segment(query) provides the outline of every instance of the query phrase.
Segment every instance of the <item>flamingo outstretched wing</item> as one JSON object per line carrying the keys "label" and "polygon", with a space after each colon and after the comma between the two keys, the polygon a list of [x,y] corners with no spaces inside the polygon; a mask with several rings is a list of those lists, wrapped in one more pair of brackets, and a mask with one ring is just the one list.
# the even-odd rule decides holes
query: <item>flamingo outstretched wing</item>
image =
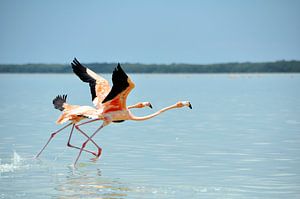
{"label": "flamingo outstretched wing", "polygon": [[107,80],[97,74],[88,68],[84,66],[75,58],[71,64],[74,72],[83,82],[85,82],[89,83],[93,103],[98,109],[102,107],[102,102],[105,97],[106,97],[110,90],[110,86]]}
{"label": "flamingo outstretched wing", "polygon": [[112,76],[113,87],[112,88],[108,94],[102,102],[104,106],[104,110],[103,112],[115,111],[119,110],[123,110],[127,109],[126,106],[126,100],[128,95],[135,86],[135,85],[121,67],[119,63],[118,65],[114,70]]}

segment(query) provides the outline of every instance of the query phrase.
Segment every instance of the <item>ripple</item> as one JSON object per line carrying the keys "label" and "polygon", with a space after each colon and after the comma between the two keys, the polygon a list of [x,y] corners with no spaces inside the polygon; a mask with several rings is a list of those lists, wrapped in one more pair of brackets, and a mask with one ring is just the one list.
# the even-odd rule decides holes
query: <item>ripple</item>
{"label": "ripple", "polygon": [[295,159],[285,158],[274,158],[274,160],[279,161],[293,161]]}
{"label": "ripple", "polygon": [[270,145],[272,143],[266,142],[257,142],[253,143],[253,145]]}
{"label": "ripple", "polygon": [[248,159],[242,159],[239,161],[246,162],[261,162],[267,160],[264,158],[250,158]]}
{"label": "ripple", "polygon": [[296,125],[300,124],[300,122],[295,120],[286,120],[285,122],[288,124],[292,124]]}
{"label": "ripple", "polygon": [[275,173],[277,174],[272,174],[269,176],[278,177],[282,177],[291,176],[295,176],[298,174],[292,173]]}

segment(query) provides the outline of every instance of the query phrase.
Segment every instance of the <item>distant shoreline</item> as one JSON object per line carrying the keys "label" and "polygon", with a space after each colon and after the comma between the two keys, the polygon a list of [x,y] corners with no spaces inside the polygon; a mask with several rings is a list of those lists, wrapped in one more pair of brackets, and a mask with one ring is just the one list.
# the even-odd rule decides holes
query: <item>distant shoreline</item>
{"label": "distant shoreline", "polygon": [[[300,73],[300,61],[292,60],[294,61],[289,61],[281,60],[283,61],[268,62],[252,63],[254,62],[232,63],[208,64],[161,64],[121,63],[122,67],[129,73],[152,73],[156,74],[165,73],[191,74],[198,73],[208,74],[237,73]],[[0,64],[0,73],[68,73],[72,73],[72,69],[70,64]],[[117,64],[118,63],[86,63],[84,64],[92,70],[98,73],[111,73]]]}

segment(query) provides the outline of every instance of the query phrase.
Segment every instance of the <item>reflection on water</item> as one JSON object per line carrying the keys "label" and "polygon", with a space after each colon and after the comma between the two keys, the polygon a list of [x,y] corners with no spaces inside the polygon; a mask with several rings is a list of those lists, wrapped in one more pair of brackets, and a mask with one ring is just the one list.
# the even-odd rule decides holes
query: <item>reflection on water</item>
{"label": "reflection on water", "polygon": [[56,185],[58,186],[54,189],[64,194],[62,198],[82,198],[87,196],[91,198],[95,197],[96,198],[100,196],[107,198],[119,198],[126,197],[130,189],[123,184],[117,180],[112,180],[101,176],[101,169],[80,171],[80,169],[75,171],[71,168],[66,177],[65,175],[65,180],[62,181],[63,183]]}
{"label": "reflection on water", "polygon": [[[190,100],[193,105],[193,110],[186,109],[174,110],[148,121],[142,122],[127,121],[123,123],[110,125],[95,136],[95,140],[103,149],[101,158],[97,161],[91,161],[92,156],[84,153],[79,162],[79,168],[75,169],[70,166],[78,154],[78,150],[66,147],[69,131],[67,129],[55,137],[38,160],[33,159],[53,131],[59,128],[54,122],[60,113],[52,108],[51,99],[59,94],[67,93],[71,104],[91,105],[88,88],[72,75],[0,75],[0,89],[4,94],[0,98],[0,198],[151,198],[300,198],[300,87],[300,75],[280,75],[235,75],[231,76],[221,75],[131,75],[137,86],[128,100],[130,104],[140,101],[150,101],[155,109],[134,110],[136,115],[145,115],[180,100]],[[75,131],[72,145],[80,146],[84,139]],[[100,123],[83,128],[88,132],[93,132]],[[4,85],[8,81],[12,83],[9,88]],[[36,93],[44,93],[37,97]]]}

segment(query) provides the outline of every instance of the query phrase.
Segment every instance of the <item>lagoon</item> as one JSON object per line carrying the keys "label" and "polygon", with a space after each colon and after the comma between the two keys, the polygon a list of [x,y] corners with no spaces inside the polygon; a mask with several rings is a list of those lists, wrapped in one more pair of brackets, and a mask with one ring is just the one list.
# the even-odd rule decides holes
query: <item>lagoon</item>
{"label": "lagoon", "polygon": [[[61,112],[53,108],[52,99],[59,94],[68,94],[69,104],[92,105],[88,85],[83,83],[73,74],[0,74],[0,159],[0,198],[239,198],[300,198],[300,74],[219,74],[134,74],[130,75],[136,86],[128,98],[128,105],[141,101],[151,101],[154,110],[147,108],[132,111],[137,115],[142,116],[182,100],[190,100],[193,106],[192,110],[185,108],[169,111],[151,120],[140,122],[128,121],[107,126],[96,135],[94,140],[103,148],[102,157],[97,161],[90,161],[91,155],[83,153],[77,169],[70,167],[79,152],[66,146],[70,129],[66,129],[51,142],[39,159],[32,159],[46,141],[52,132],[60,127],[54,123]],[[84,139],[77,132],[71,142],[79,147]],[[101,123],[84,127],[85,132],[92,133]],[[104,75],[109,80],[111,75]]]}

